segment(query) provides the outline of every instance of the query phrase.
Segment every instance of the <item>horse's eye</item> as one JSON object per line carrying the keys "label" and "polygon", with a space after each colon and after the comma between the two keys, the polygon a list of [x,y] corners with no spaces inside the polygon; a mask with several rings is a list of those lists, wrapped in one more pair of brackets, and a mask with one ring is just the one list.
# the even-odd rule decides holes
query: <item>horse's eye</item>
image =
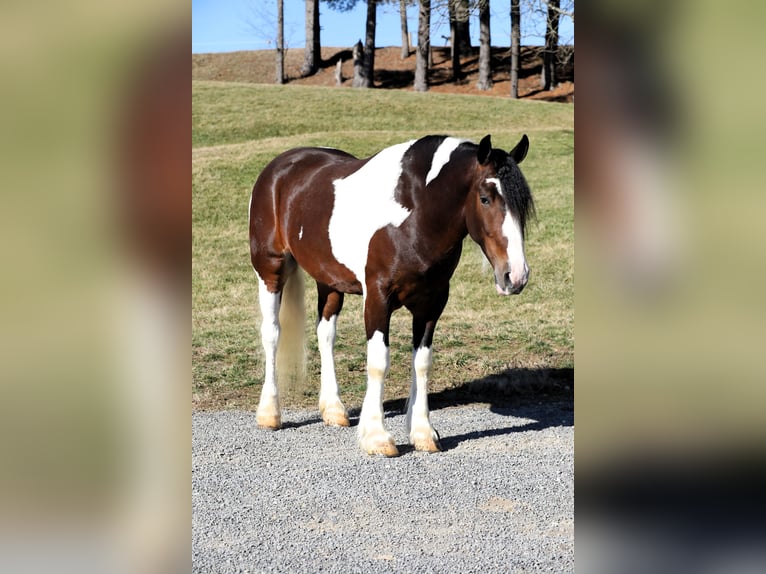
{"label": "horse's eye", "polygon": [[488,197],[486,196],[480,196],[480,200],[483,205],[489,205],[490,203],[490,201]]}

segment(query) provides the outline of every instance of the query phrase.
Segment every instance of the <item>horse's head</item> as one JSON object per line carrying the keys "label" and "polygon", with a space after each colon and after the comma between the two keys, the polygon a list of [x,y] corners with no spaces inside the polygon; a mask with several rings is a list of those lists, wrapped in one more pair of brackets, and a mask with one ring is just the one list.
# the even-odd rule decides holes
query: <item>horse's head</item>
{"label": "horse's head", "polygon": [[518,166],[528,153],[529,141],[525,134],[510,153],[499,149],[493,149],[489,134],[480,141],[477,152],[476,171],[466,205],[466,223],[470,235],[480,246],[493,267],[497,292],[503,295],[519,294],[527,283],[529,271],[524,254],[525,227],[528,216],[534,212],[533,200],[528,186]]}

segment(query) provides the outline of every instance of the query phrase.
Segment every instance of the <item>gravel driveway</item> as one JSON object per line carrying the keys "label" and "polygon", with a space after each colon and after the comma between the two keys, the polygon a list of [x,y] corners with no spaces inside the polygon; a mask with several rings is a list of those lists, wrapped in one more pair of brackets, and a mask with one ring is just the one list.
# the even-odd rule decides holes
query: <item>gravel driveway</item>
{"label": "gravel driveway", "polygon": [[573,413],[571,400],[493,407],[486,403],[433,409],[431,419],[440,434],[444,452],[430,455],[405,448],[404,415],[387,412],[387,424],[402,454],[394,459],[370,458],[357,448],[355,428],[328,428],[322,424],[316,412],[290,411],[283,414],[284,429],[274,432],[259,430],[252,412],[201,412],[193,414],[192,504],[193,508],[193,571],[201,573],[236,572],[336,572],[340,573],[411,572],[497,573],[502,572],[572,572],[574,560],[573,525]]}

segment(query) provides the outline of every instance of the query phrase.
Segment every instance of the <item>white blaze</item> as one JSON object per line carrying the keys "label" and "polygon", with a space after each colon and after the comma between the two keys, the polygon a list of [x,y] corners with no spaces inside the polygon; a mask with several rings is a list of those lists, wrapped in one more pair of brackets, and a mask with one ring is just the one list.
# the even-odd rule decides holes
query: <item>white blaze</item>
{"label": "white blaze", "polygon": [[[502,225],[502,232],[507,241],[507,255],[511,273],[511,279],[513,283],[519,283],[528,272],[524,251],[524,242],[520,224],[517,218],[513,216],[510,209],[506,208],[505,218]],[[503,189],[499,178],[487,178],[486,181],[494,184],[497,188],[499,193],[503,194]]]}
{"label": "white blaze", "polygon": [[353,272],[366,294],[365,271],[370,240],[376,231],[389,225],[399,226],[409,217],[410,211],[395,200],[395,192],[402,170],[402,157],[415,141],[413,140],[384,149],[357,171],[342,179],[334,180],[335,202],[329,225],[329,235],[331,247],[334,257]]}
{"label": "white blaze", "polygon": [[460,139],[451,137],[447,137],[440,145],[434,154],[431,166],[426,178],[426,185],[427,185],[438,176],[444,166],[449,160],[452,153],[459,145],[467,140]]}

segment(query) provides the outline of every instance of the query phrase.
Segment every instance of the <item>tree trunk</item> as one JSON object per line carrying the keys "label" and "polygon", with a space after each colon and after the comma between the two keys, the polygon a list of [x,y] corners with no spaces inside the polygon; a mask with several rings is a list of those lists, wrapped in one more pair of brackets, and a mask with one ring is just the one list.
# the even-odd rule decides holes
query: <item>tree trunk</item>
{"label": "tree trunk", "polygon": [[430,21],[431,11],[430,0],[420,0],[418,27],[418,35],[414,89],[420,92],[424,92],[428,90],[428,63],[430,48]]}
{"label": "tree trunk", "polygon": [[543,70],[541,81],[543,90],[549,90],[557,85],[556,74],[556,62],[559,32],[560,0],[549,0],[546,31]]}
{"label": "tree trunk", "polygon": [[301,71],[302,76],[309,76],[315,74],[318,70],[321,63],[320,29],[319,18],[319,0],[306,0],[305,5],[305,27],[306,37],[304,53],[304,62]]}
{"label": "tree trunk", "polygon": [[510,94],[512,98],[518,98],[518,86],[520,62],[520,7],[519,0],[511,0],[511,69],[510,74],[511,92]]}
{"label": "tree trunk", "polygon": [[492,88],[491,51],[490,28],[490,21],[489,0],[480,0],[479,5],[480,31],[479,77],[477,87],[480,90],[488,90]]}
{"label": "tree trunk", "polygon": [[367,87],[367,83],[365,79],[364,54],[364,48],[360,40],[353,46],[353,68],[354,72],[352,82],[352,87],[358,88],[359,87]]}
{"label": "tree trunk", "polygon": [[285,84],[284,69],[284,15],[283,0],[277,0],[277,28],[276,51],[276,69],[275,82],[278,84]]}
{"label": "tree trunk", "polygon": [[456,10],[456,0],[450,0],[448,3],[448,10],[450,26],[450,50],[453,79],[454,84],[459,84],[462,78],[462,73],[460,57],[461,52],[459,44],[458,24]]}
{"label": "tree trunk", "polygon": [[336,82],[336,86],[341,86],[343,82],[342,67],[342,61],[343,60],[339,59],[336,64],[335,73],[334,72]]}
{"label": "tree trunk", "polygon": [[454,3],[455,15],[455,40],[454,47],[460,56],[466,57],[472,55],[472,48],[470,35],[469,16],[470,18],[469,0],[449,0]]}
{"label": "tree trunk", "polygon": [[401,55],[401,59],[407,59],[411,49],[410,45],[408,27],[406,7],[407,9],[407,0],[400,0],[400,16],[402,40]]}
{"label": "tree trunk", "polygon": [[364,83],[363,87],[374,87],[374,69],[375,47],[376,16],[377,8],[377,0],[367,0],[366,39],[365,37],[364,62]]}

